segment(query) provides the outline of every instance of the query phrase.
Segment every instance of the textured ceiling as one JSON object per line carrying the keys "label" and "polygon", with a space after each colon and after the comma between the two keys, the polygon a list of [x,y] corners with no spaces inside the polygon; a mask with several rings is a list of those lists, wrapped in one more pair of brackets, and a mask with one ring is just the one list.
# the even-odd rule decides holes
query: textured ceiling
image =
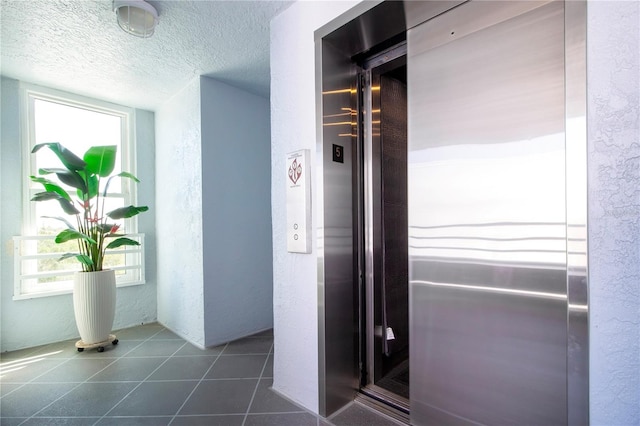
{"label": "textured ceiling", "polygon": [[154,110],[182,88],[196,76],[205,75],[265,97],[269,95],[269,21],[293,2],[280,1],[219,1],[213,0],[149,1],[159,12],[159,22],[154,35],[146,40],[127,34],[118,27],[111,0],[0,0],[1,31],[0,36],[0,73],[4,76],[135,107]]}

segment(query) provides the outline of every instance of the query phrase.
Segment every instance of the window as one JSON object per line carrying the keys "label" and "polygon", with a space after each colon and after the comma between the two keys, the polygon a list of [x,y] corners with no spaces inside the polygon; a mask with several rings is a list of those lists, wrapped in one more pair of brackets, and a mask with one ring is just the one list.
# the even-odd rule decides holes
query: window
{"label": "window", "polygon": [[[42,185],[31,182],[29,175],[36,175],[41,167],[61,167],[58,158],[48,149],[42,149],[36,154],[30,154],[36,144],[47,142],[59,142],[81,158],[90,145],[116,145],[119,153],[115,169],[129,172],[135,175],[135,148],[131,122],[133,115],[132,109],[38,87],[24,86],[22,90],[21,108],[23,137],[23,213],[23,236],[14,238],[15,266],[15,284],[14,299],[19,299],[71,292],[73,273],[81,268],[74,258],[61,261],[56,260],[65,252],[76,251],[73,241],[66,244],[55,244],[54,237],[65,227],[64,223],[51,217],[67,217],[56,201],[36,202],[30,201],[34,194],[42,191]],[[121,286],[144,283],[143,245],[111,250],[105,258],[105,266],[116,270],[117,284]],[[136,184],[129,179],[114,179],[109,187],[109,210],[136,203]],[[120,223],[122,232],[141,242],[143,235],[137,234],[137,218],[133,217]]]}

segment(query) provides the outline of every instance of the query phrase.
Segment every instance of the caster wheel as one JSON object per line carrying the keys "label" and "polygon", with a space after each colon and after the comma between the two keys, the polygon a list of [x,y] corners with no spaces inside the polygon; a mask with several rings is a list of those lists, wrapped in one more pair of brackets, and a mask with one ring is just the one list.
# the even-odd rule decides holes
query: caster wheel
{"label": "caster wheel", "polygon": [[77,348],[78,353],[79,352],[83,352],[84,350],[84,348],[79,348],[81,347]]}
{"label": "caster wheel", "polygon": [[118,341],[120,340],[117,339],[113,340],[112,344],[115,345],[116,345],[120,342]]}
{"label": "caster wheel", "polygon": [[97,348],[98,353],[99,352],[104,352],[104,347],[100,346]]}

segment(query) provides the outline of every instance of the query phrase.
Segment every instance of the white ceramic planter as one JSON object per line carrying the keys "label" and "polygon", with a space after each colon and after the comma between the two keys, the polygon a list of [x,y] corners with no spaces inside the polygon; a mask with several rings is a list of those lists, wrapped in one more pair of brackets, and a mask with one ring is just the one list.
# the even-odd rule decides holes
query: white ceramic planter
{"label": "white ceramic planter", "polygon": [[83,344],[91,344],[108,341],[115,315],[116,288],[115,279],[115,271],[111,270],[93,272],[77,272],[74,277],[74,285],[73,298],[76,323]]}

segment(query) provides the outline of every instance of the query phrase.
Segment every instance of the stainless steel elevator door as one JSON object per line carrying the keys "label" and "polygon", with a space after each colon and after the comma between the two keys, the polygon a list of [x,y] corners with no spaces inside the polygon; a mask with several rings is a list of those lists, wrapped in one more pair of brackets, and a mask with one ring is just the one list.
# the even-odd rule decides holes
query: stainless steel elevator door
{"label": "stainless steel elevator door", "polygon": [[554,425],[567,423],[567,337],[564,85],[564,2],[497,2],[473,0],[408,31],[408,215],[409,219],[411,424],[525,424]]}

